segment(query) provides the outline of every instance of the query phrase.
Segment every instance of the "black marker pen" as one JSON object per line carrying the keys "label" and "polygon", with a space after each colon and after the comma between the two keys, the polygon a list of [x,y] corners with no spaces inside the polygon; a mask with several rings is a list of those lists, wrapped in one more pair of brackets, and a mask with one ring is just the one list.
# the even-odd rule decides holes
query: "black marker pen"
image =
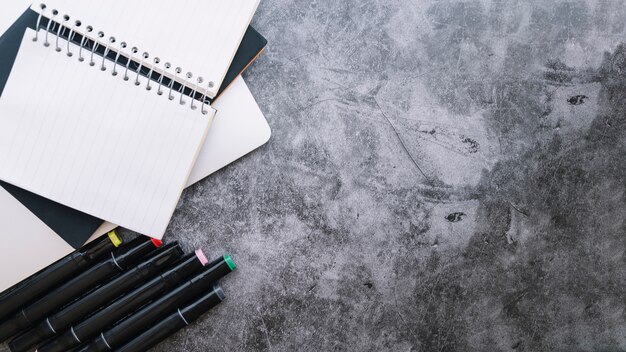
{"label": "black marker pen", "polygon": [[178,264],[136,289],[120,298],[107,307],[97,312],[81,322],[75,324],[57,338],[37,348],[38,352],[65,352],[83,343],[88,341],[107,327],[138,309],[157,296],[166,292],[197,272],[207,265],[208,261],[202,251],[199,249],[194,253],[184,256]]}
{"label": "black marker pen", "polygon": [[59,286],[41,298],[24,308],[0,326],[0,342],[7,338],[33,325],[50,313],[68,303],[109,278],[113,275],[123,271],[143,256],[153,250],[157,244],[148,237],[141,236],[111,253],[109,259],[94,265],[65,283]]}
{"label": "black marker pen", "polygon": [[115,231],[111,231],[107,235],[93,241],[80,248],[13,286],[0,295],[0,321],[6,318],[45,293],[95,262],[112,251],[122,243],[122,239]]}
{"label": "black marker pen", "polygon": [[184,307],[178,309],[173,313],[132,340],[128,343],[121,347],[116,349],[116,352],[143,352],[154,346],[179,330],[192,323],[205,313],[221,302],[225,296],[219,284],[215,284],[212,291],[189,304]]}
{"label": "black marker pen", "polygon": [[8,345],[12,352],[20,352],[27,351],[30,347],[47,339],[62,331],[89,314],[145,281],[154,276],[157,272],[181,257],[183,253],[178,244],[174,243],[162,247],[153,255],[143,262],[92,292],[65,307],[60,311],[46,318],[32,329],[25,332],[13,339]]}
{"label": "black marker pen", "polygon": [[117,324],[107,331],[101,333],[90,343],[77,350],[83,352],[102,352],[112,350],[123,345],[136,336],[143,332],[147,327],[174,312],[182,305],[196,298],[212,287],[215,282],[235,269],[235,265],[230,256],[225,255],[218,263],[197,275],[183,284],[142,308]]}

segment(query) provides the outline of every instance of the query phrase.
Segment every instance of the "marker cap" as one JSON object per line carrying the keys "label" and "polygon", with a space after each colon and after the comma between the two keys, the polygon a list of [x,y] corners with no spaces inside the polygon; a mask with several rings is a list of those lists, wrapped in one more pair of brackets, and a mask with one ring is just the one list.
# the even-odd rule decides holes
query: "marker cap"
{"label": "marker cap", "polygon": [[197,249],[195,252],[196,255],[198,259],[199,259],[203,266],[205,266],[207,263],[208,265],[208,260],[206,256],[201,249]]}
{"label": "marker cap", "polygon": [[224,300],[226,296],[219,282],[214,285],[214,290],[217,296],[219,297],[220,301]]}
{"label": "marker cap", "polygon": [[234,271],[236,268],[237,267],[231,256],[229,254],[225,254],[223,257],[224,260],[227,264],[231,271]]}
{"label": "marker cap", "polygon": [[125,245],[119,248],[117,251],[113,252],[113,257],[117,265],[122,269],[127,269],[127,265],[129,265],[135,262],[143,256],[154,250],[154,249],[159,247],[155,244],[153,240],[145,236],[140,236],[131,241]]}
{"label": "marker cap", "polygon": [[108,233],[107,234],[110,240],[113,244],[115,247],[119,247],[122,243],[122,241],[121,237],[117,234],[116,230],[113,230]]}

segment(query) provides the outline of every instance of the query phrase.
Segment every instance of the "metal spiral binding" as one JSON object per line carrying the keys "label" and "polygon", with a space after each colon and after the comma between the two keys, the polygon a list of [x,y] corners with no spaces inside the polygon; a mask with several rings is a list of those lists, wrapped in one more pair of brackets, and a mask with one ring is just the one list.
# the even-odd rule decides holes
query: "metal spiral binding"
{"label": "metal spiral binding", "polygon": [[[202,115],[210,113],[207,107],[212,109],[209,97],[200,91],[200,86],[204,81],[203,77],[198,77],[193,84],[193,75],[190,71],[181,77],[183,71],[181,67],[175,67],[173,75],[170,71],[172,64],[166,61],[160,69],[161,58],[156,57],[149,63],[150,54],[146,52],[136,56],[139,51],[138,47],[132,47],[129,52],[125,52],[128,44],[122,40],[118,46],[114,45],[117,41],[114,36],[110,36],[104,44],[105,33],[99,30],[94,37],[90,34],[95,30],[92,26],[86,26],[84,31],[79,31],[83,23],[79,20],[71,21],[70,15],[66,14],[59,16],[59,11],[53,8],[50,12],[51,16],[46,16],[47,6],[42,2],[35,29],[35,35],[32,40],[36,43],[39,39],[39,29],[45,30],[44,46],[50,47],[49,34],[54,35],[55,51],[62,52],[63,48],[59,43],[59,39],[66,40],[66,55],[71,58],[74,54],[71,50],[71,43],[78,45],[78,62],[85,62],[83,50],[87,51],[90,66],[96,66],[94,55],[101,55],[100,71],[107,71],[107,59],[112,62],[111,76],[117,76],[119,73],[118,69],[124,69],[123,80],[128,81],[134,72],[134,85],[141,86],[140,75],[148,80],[144,88],[149,92],[153,88],[152,83],[158,84],[157,95],[163,95],[165,90],[169,91],[168,100],[175,100],[174,92],[179,94],[178,102],[181,106],[186,104],[185,95],[190,99],[190,109],[197,110],[196,100],[200,102]],[[210,80],[207,84],[207,90],[214,87],[214,82]],[[48,23],[42,26],[42,20],[45,16]],[[147,75],[142,72],[142,68],[148,69]],[[183,79],[183,83],[178,82],[179,77]],[[76,35],[80,36],[80,40],[76,40]],[[200,92],[200,99],[196,98]],[[109,57],[114,53],[114,58]],[[102,52],[98,51],[102,46]]]}

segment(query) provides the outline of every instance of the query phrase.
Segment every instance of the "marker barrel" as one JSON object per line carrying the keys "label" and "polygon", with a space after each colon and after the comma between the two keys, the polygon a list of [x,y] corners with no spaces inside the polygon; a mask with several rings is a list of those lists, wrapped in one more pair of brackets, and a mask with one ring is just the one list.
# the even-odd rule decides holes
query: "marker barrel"
{"label": "marker barrel", "polygon": [[113,275],[123,271],[134,262],[154,249],[155,245],[149,238],[141,236],[123,246],[116,251],[111,253],[109,259],[94,265],[85,271],[58,287],[30,305],[24,308],[0,326],[0,341],[4,341],[7,338],[31,326],[47,316],[51,312],[59,308],[86,293],[88,290],[105,281]]}
{"label": "marker barrel", "polygon": [[235,265],[230,256],[226,255],[224,257],[216,261],[214,265],[203,271],[190,280],[174,289],[155,301],[149,304],[132,315],[117,324],[109,330],[101,333],[90,343],[78,350],[82,352],[102,352],[114,349],[126,343],[134,336],[136,336],[144,330],[146,326],[149,326],[168,315],[182,305],[198,297],[205,291],[209,289],[220,279],[227,274],[234,270]]}
{"label": "marker barrel", "polygon": [[178,309],[173,313],[132,340],[123,346],[115,350],[118,352],[143,352],[154,346],[179,330],[190,324],[196,320],[202,315],[220,303],[225,297],[220,285],[215,284],[212,291],[184,307]]}
{"label": "marker barrel", "polygon": [[53,336],[58,332],[62,332],[72,324],[128,291],[155,275],[158,271],[169,265],[177,259],[181,257],[183,253],[178,244],[173,243],[160,248],[156,253],[138,265],[83,297],[65,307],[60,311],[48,317],[32,329],[25,332],[13,339],[9,345],[12,352],[25,352],[32,346]]}
{"label": "marker barrel", "polygon": [[75,324],[67,331],[48,343],[38,347],[38,352],[65,352],[91,339],[105,328],[138,309],[157,296],[171,289],[190,276],[198,272],[207,264],[204,254],[199,250],[194,254],[189,254],[183,257],[180,262],[170,269],[120,298],[107,307],[97,312],[81,322]]}
{"label": "marker barrel", "polygon": [[43,294],[66,280],[77,273],[83,270],[112,251],[122,243],[122,239],[114,230],[107,235],[99,238],[89,243],[77,250],[60,259],[52,264],[13,286],[0,295],[0,321],[19,310],[19,309],[32,302]]}

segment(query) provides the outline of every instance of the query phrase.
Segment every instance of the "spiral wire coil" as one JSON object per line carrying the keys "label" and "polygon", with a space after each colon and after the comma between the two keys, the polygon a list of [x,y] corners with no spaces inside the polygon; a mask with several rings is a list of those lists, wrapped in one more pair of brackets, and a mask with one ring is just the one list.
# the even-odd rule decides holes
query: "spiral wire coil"
{"label": "spiral wire coil", "polygon": [[[162,60],[158,57],[154,57],[150,63],[150,55],[147,51],[138,56],[139,49],[133,46],[126,55],[128,44],[122,41],[116,46],[117,40],[113,35],[106,39],[104,31],[99,31],[93,35],[94,28],[88,25],[82,33],[80,31],[83,25],[80,20],[75,20],[72,24],[70,16],[66,14],[59,16],[58,10],[54,9],[50,12],[51,16],[46,16],[47,6],[42,2],[36,24],[34,42],[39,41],[39,29],[45,29],[44,46],[48,47],[52,44],[49,35],[54,36],[53,42],[56,52],[64,51],[58,40],[66,40],[66,55],[71,58],[74,54],[71,50],[70,43],[78,44],[78,61],[83,62],[87,59],[90,66],[96,66],[96,60],[94,56],[101,55],[100,70],[107,71],[106,60],[112,61],[111,76],[117,76],[123,69],[123,81],[129,81],[133,75],[134,86],[141,86],[140,75],[148,79],[144,89],[151,91],[154,83],[158,85],[157,95],[163,95],[166,91],[169,100],[174,101],[179,94],[178,102],[181,106],[186,104],[185,96],[189,97],[191,110],[197,110],[196,100],[200,101],[200,112],[205,115],[209,113],[207,107],[211,108],[209,96],[201,93],[200,88],[204,81],[204,77],[199,77],[193,82],[193,73],[187,72],[184,76],[182,67],[176,67],[173,71],[173,76],[169,71],[173,66],[168,62],[163,63],[161,73],[158,73]],[[207,88],[214,88],[214,81],[208,81]],[[42,18],[48,19],[46,26],[42,25]],[[81,41],[75,41],[76,35],[82,35]],[[142,68],[147,70],[146,74],[142,74]],[[183,83],[177,82],[179,78],[183,78]],[[109,58],[112,53],[115,58]],[[195,98],[200,93],[200,99]],[[154,74],[159,74],[155,79]],[[166,84],[165,79],[170,80]],[[69,30],[69,34],[65,35]]]}

